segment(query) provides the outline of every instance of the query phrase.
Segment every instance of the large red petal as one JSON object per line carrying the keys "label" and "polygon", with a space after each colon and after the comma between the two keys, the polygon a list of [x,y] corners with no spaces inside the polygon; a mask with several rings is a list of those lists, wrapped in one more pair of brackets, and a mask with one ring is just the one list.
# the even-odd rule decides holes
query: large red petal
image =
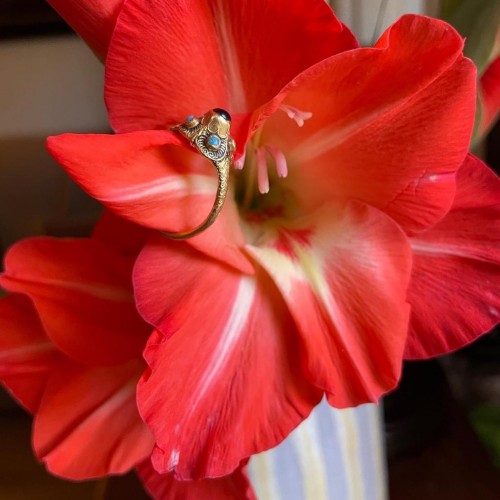
{"label": "large red petal", "polygon": [[109,44],[116,22],[118,15],[124,0],[47,0],[50,5],[58,12],[85,41],[101,60],[105,59]]}
{"label": "large red petal", "polygon": [[28,295],[33,301],[46,331],[51,340],[67,355],[83,362],[99,364],[121,362],[140,355],[150,330],[140,317],[135,308],[131,280],[133,260],[118,253],[96,241],[84,239],[59,240],[54,238],[41,237],[23,240],[12,247],[5,256],[5,272],[0,278],[0,284],[7,290]]}
{"label": "large red petal", "polygon": [[153,437],[138,415],[136,401],[136,384],[143,367],[142,361],[133,361],[123,365],[108,367],[80,367],[73,363],[63,363],[51,376],[34,421],[33,444],[37,455],[52,473],[70,479],[88,479],[111,474],[125,473],[150,455],[153,445]]}
{"label": "large red petal", "polygon": [[326,206],[316,213],[277,229],[274,223],[267,234],[261,234],[258,246],[249,247],[249,250],[271,275],[282,293],[299,330],[302,342],[301,357],[304,371],[310,382],[328,392],[330,403],[336,407],[347,407],[378,400],[381,395],[395,387],[398,382],[408,326],[409,309],[406,303],[406,291],[411,269],[411,254],[407,240],[399,228],[389,217],[375,209],[358,203],[351,202]]}
{"label": "large red petal", "polygon": [[[113,135],[84,135],[66,134],[48,139],[48,149],[78,184],[115,213],[138,224],[154,229],[175,232],[191,229],[201,223],[211,210],[217,188],[217,178],[214,167],[198,153],[185,146],[178,135],[168,131],[150,131]],[[222,212],[212,227],[188,242],[208,254],[222,259],[244,270],[251,272],[251,268],[247,260],[237,247],[243,243],[244,239],[238,224],[238,217],[236,208],[229,195]]]}
{"label": "large red petal", "polygon": [[106,85],[106,98],[113,127],[118,132],[160,128],[179,122],[192,113],[202,114],[212,108],[225,108],[232,114],[252,111],[269,100],[290,80],[309,66],[333,54],[356,47],[356,42],[353,36],[336,18],[323,0],[243,0],[171,0],[163,2],[145,2],[138,0],[128,0],[121,12],[112,41],[107,62]]}
{"label": "large red petal", "polygon": [[0,379],[14,396],[31,414],[37,411],[50,372],[60,359],[55,347],[45,333],[33,305],[28,298],[18,295],[13,295],[0,300]]}
{"label": "large red petal", "polygon": [[193,481],[177,481],[172,473],[166,474],[160,474],[153,468],[150,459],[137,466],[137,471],[145,487],[155,500],[253,500],[256,498],[249,481],[245,469],[242,467],[238,468],[235,472],[222,478],[214,479],[208,479]]}
{"label": "large red petal", "polygon": [[150,340],[144,354],[151,369],[138,385],[138,401],[141,414],[155,435],[157,446],[152,457],[154,468],[162,473],[174,471],[178,479],[197,479],[207,477],[219,477],[231,473],[246,457],[276,445],[307,416],[322,395],[305,381],[300,370],[298,336],[291,318],[280,296],[267,276],[261,272],[254,276],[243,275],[220,263],[208,259],[188,246],[166,246],[161,239],[147,245],[139,257],[134,273],[137,303],[145,318],[161,329]]}
{"label": "large red petal", "polygon": [[350,197],[364,201],[385,211],[409,231],[419,230],[434,223],[445,214],[452,202],[455,184],[454,174],[463,161],[467,152],[473,125],[475,108],[475,70],[471,62],[462,56],[463,41],[451,27],[442,21],[416,16],[405,16],[390,28],[373,49],[360,49],[340,54],[320,64],[298,78],[295,88],[288,89],[284,103],[314,114],[300,129],[282,113],[276,113],[265,126],[262,141],[276,145],[286,152],[290,170],[288,178],[284,181],[307,208],[311,209],[336,196]]}
{"label": "large red petal", "polygon": [[414,255],[414,265],[408,299],[412,307],[411,324],[406,353],[407,358],[428,358],[460,348],[491,328],[500,321],[500,179],[478,159],[470,155],[457,174],[457,193],[452,209],[437,225],[413,238],[411,242]]}

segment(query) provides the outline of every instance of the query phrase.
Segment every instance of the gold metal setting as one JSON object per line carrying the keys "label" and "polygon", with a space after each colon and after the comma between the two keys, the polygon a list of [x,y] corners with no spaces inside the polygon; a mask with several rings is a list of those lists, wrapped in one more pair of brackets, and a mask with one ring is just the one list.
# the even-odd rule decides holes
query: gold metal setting
{"label": "gold metal setting", "polygon": [[218,186],[215,200],[212,208],[206,219],[198,226],[190,231],[177,233],[161,232],[164,236],[174,239],[186,239],[201,233],[214,223],[222,208],[227,193],[230,167],[232,163],[234,152],[236,148],[235,141],[230,137],[231,117],[225,110],[216,108],[207,112],[201,117],[190,115],[183,123],[171,128],[186,138],[197,151],[212,162],[217,171],[218,179]]}

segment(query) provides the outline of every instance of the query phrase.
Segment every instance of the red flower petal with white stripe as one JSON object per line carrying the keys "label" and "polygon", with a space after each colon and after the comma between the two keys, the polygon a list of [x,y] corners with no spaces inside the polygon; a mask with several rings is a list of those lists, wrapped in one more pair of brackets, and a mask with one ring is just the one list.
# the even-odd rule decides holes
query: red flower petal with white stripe
{"label": "red flower petal with white stripe", "polygon": [[229,109],[232,115],[252,112],[271,99],[290,81],[303,70],[330,55],[357,47],[357,43],[351,32],[338,21],[323,0],[253,0],[247,3],[236,0],[171,0],[146,3],[140,0],[127,0],[121,12],[111,44],[106,67],[106,99],[113,128],[118,132],[163,128],[182,121],[192,113],[201,114],[212,108]]}
{"label": "red flower petal with white stripe", "polygon": [[278,112],[266,122],[259,137],[260,143],[274,145],[284,152],[290,166],[287,178],[279,181],[280,187],[290,190],[305,210],[311,210],[337,197],[357,199],[381,209],[396,220],[407,231],[417,231],[432,225],[445,215],[453,200],[455,188],[454,176],[467,154],[474,121],[475,105],[475,69],[471,61],[462,56],[463,41],[459,34],[443,22],[411,15],[403,17],[388,30],[374,47],[342,53],[313,67],[293,83],[284,101],[284,105],[307,111],[312,115],[300,128],[282,112]]}
{"label": "red flower petal with white stripe", "polygon": [[[213,165],[185,145],[177,135],[168,131],[150,131],[115,135],[88,135],[66,134],[48,139],[48,149],[57,160],[64,164],[69,174],[93,196],[118,215],[149,228],[171,232],[176,232],[191,229],[203,221],[213,205],[217,184]],[[225,208],[209,233],[204,233],[188,241],[209,255],[218,257],[247,272],[253,272],[248,261],[238,248],[245,241],[239,226],[237,210],[231,200],[227,200]]]}
{"label": "red flower petal with white stripe", "polygon": [[40,237],[19,241],[8,252],[5,258],[5,271],[0,277],[0,285],[10,292],[26,294],[34,303],[48,336],[61,351],[79,362],[95,364],[119,363],[135,358],[141,351],[150,330],[136,312],[131,285],[133,258],[122,255],[97,241],[81,239],[58,240],[54,238]]}
{"label": "red flower petal with white stripe", "polygon": [[33,433],[33,444],[36,454],[53,474],[72,479],[87,479],[112,474],[120,474],[131,470],[136,464],[149,457],[154,443],[151,433],[139,417],[136,401],[136,384],[144,368],[143,360],[137,359],[125,364],[112,366],[80,366],[70,360],[63,360],[52,373],[49,379],[40,405],[35,415]]}
{"label": "red flower petal with white stripe", "polygon": [[[71,239],[40,238],[28,239],[18,243],[7,252],[4,273],[0,278],[2,285],[16,293],[0,301],[0,379],[34,416],[33,441],[36,454],[53,474],[72,479],[85,479],[126,472],[150,455],[153,445],[152,435],[139,416],[136,401],[136,384],[144,369],[141,353],[150,329],[138,315],[133,301],[131,275],[134,256],[129,247],[123,253],[121,247],[90,239]],[[100,231],[105,231],[107,222],[103,219]]]}
{"label": "red flower petal with white stripe", "polygon": [[[204,477],[219,477],[232,472],[244,458],[277,444],[306,417],[321,398],[321,393],[308,384],[302,375],[299,361],[301,347],[295,326],[279,294],[267,276],[261,270],[254,276],[243,275],[216,261],[208,262],[204,256],[184,244],[169,243],[159,238],[145,247],[138,260],[135,271],[135,285],[138,307],[146,318],[160,329],[149,341],[144,355],[151,369],[138,386],[138,403],[141,414],[154,433],[157,445],[152,457],[154,468],[162,473],[174,471],[178,479],[196,479]],[[153,296],[152,289],[162,292]]]}
{"label": "red flower petal with white stripe", "polygon": [[375,209],[355,202],[347,202],[325,207],[316,213],[281,228],[270,228],[269,233],[260,237],[259,244],[248,248],[251,253],[270,274],[279,288],[297,325],[302,344],[300,359],[305,375],[311,383],[326,391],[330,403],[337,408],[378,401],[381,395],[395,387],[399,379],[402,357],[407,335],[409,309],[405,301],[406,289],[411,271],[411,254],[408,242],[401,230],[389,217]]}
{"label": "red flower petal with white stripe", "polygon": [[472,341],[498,323],[500,314],[500,179],[478,159],[470,155],[457,174],[457,192],[452,209],[436,226],[412,238],[411,243],[414,256],[414,263],[408,299],[412,307],[410,331],[405,356],[411,359],[427,358],[457,349]]}
{"label": "red flower petal with white stripe", "polygon": [[20,295],[13,295],[0,300],[0,379],[7,388],[24,407],[32,413],[38,410],[48,377],[60,359],[60,354],[45,333],[38,317],[29,299]]}
{"label": "red flower petal with white stripe", "polygon": [[23,405],[34,415],[33,446],[38,457],[53,474],[70,479],[86,479],[126,472],[150,455],[154,443],[151,433],[139,417],[135,397],[135,385],[144,368],[144,362],[139,358],[123,365],[103,366],[82,365],[66,357],[51,341],[45,331],[34,306],[28,298],[16,294],[0,300],[0,380]]}
{"label": "red flower petal with white stripe", "polygon": [[[223,475],[235,470],[247,456],[277,443],[306,416],[324,391],[333,405],[343,407],[376,400],[397,383],[408,331],[409,309],[406,299],[412,258],[407,235],[428,229],[444,218],[455,197],[455,173],[464,160],[472,131],[475,99],[474,68],[462,55],[463,40],[447,23],[418,16],[404,16],[385,33],[374,48],[353,49],[352,39],[319,0],[284,5],[284,0],[157,2],[149,8],[138,0],[126,1],[110,46],[106,82],[106,95],[114,128],[122,134],[113,139],[63,137],[50,140],[49,149],[80,184],[117,214],[150,228],[171,231],[193,228],[209,211],[216,187],[207,180],[208,165],[167,131],[131,132],[147,128],[162,129],[192,113],[200,114],[212,107],[225,107],[235,116],[232,129],[238,148],[225,209],[212,229],[185,244],[153,236],[138,258],[134,279],[137,304],[143,317],[158,329],[145,350],[150,372],[140,383],[139,406],[157,441],[152,464],[161,473],[172,471],[181,479]],[[255,46],[238,27],[241,18],[256,36]],[[199,175],[206,192],[190,180]],[[175,188],[166,194],[164,185],[172,182]]]}
{"label": "red flower petal with white stripe", "polygon": [[[142,331],[149,328],[141,321],[132,304],[121,303],[122,314],[130,323],[127,330],[114,317],[110,322],[100,304],[97,315],[91,300],[81,296],[81,309],[76,308],[73,293],[83,287],[67,286],[83,276],[75,271],[75,261],[82,263],[82,270],[88,273],[85,290],[95,277],[86,259],[95,259],[96,269],[106,266],[105,281],[91,285],[101,291],[100,298],[114,316],[114,294],[107,293],[110,284],[122,286],[126,282],[131,293],[130,266],[122,262],[133,259],[142,245],[147,231],[105,213],[91,240],[58,240],[51,238],[35,238],[22,242],[8,252],[10,280],[17,282],[18,291],[30,296],[34,300],[17,293],[0,300],[0,381],[34,415],[33,446],[38,457],[52,473],[68,479],[79,480],[124,473],[136,467],[150,492],[157,498],[217,498],[254,499],[253,494],[245,473],[241,468],[226,478],[210,481],[178,483],[171,475],[167,477],[155,473],[149,462],[154,443],[152,434],[139,416],[136,400],[136,384],[145,367],[141,352],[146,339]],[[131,359],[121,363],[108,353],[121,350],[120,343],[135,345],[128,336],[138,322],[140,326],[135,332],[141,346],[130,350]],[[81,360],[76,348],[75,331],[77,335],[104,352],[91,356],[91,351],[83,344]],[[53,336],[60,345],[70,346],[71,356],[66,356],[53,341]],[[47,257],[51,249],[56,257],[52,262]],[[19,260],[26,262],[26,269],[19,265]],[[130,308],[134,311],[135,321],[131,319]],[[84,332],[80,330],[81,324],[88,329]],[[49,308],[43,300],[51,302]],[[97,330],[100,339],[94,338]]]}
{"label": "red flower petal with white stripe", "polygon": [[0,300],[0,380],[23,405],[34,415],[33,444],[36,454],[52,473],[68,479],[86,479],[126,472],[150,455],[154,443],[151,433],[139,417],[135,397],[135,385],[144,368],[144,362],[138,358],[123,365],[103,366],[90,366],[77,363],[60,352],[47,335],[32,303],[28,298],[16,294]]}

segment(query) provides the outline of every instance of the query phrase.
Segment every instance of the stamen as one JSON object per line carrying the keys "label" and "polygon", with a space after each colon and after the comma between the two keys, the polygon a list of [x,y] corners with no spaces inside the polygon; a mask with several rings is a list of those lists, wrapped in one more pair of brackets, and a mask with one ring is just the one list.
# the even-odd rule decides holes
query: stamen
{"label": "stamen", "polygon": [[286,178],[288,174],[287,160],[283,152],[278,148],[272,145],[266,144],[264,147],[271,156],[275,162],[275,166],[278,177],[282,178]]}
{"label": "stamen", "polygon": [[265,151],[261,148],[256,148],[255,153],[257,168],[257,173],[258,189],[261,194],[265,194],[269,192],[269,178],[267,168],[267,164],[265,156]]}
{"label": "stamen", "polygon": [[233,167],[237,170],[242,170],[245,164],[246,153],[246,149],[245,151],[239,159],[233,162]]}
{"label": "stamen", "polygon": [[278,107],[287,114],[289,118],[293,119],[299,127],[303,126],[305,121],[309,119],[313,116],[313,112],[308,112],[302,111],[292,106],[284,104],[282,104]]}

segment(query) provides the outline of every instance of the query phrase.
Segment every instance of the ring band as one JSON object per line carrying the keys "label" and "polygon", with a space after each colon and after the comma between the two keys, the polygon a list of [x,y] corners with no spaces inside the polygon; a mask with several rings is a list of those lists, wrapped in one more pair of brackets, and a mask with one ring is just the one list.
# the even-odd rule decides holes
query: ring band
{"label": "ring band", "polygon": [[171,128],[190,141],[192,146],[212,163],[216,169],[218,178],[218,186],[214,203],[210,212],[204,221],[194,229],[184,232],[173,233],[160,231],[162,235],[172,239],[186,239],[201,233],[214,223],[223,206],[228,189],[229,173],[236,147],[234,141],[230,136],[231,117],[225,110],[217,108],[206,113],[201,117],[189,115],[183,123]]}

